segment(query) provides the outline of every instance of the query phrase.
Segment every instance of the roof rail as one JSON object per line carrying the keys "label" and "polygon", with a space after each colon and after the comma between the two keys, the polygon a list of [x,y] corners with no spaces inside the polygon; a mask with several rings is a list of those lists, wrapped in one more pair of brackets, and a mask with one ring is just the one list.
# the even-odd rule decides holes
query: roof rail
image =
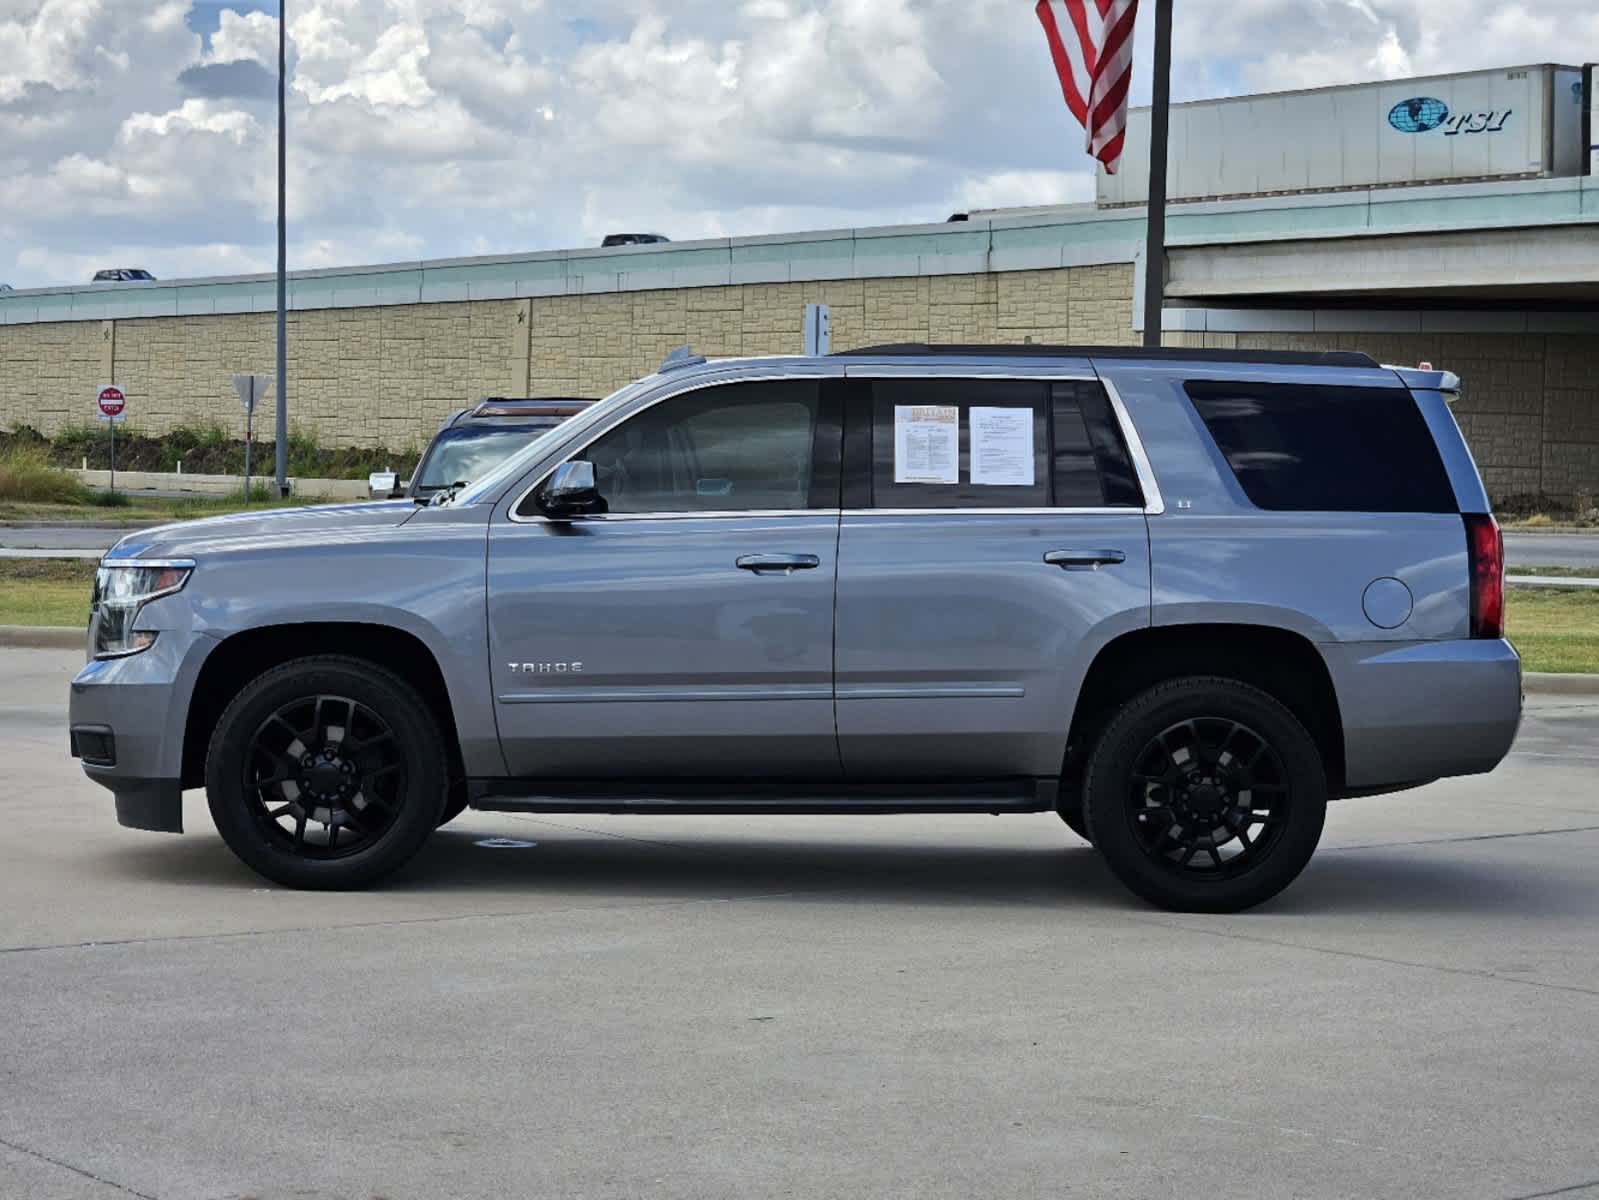
{"label": "roof rail", "polygon": [[1373,368],[1380,366],[1376,360],[1364,353],[1353,351],[1238,351],[1209,349],[1019,344],[955,345],[902,343],[865,347],[836,353],[841,357],[977,357],[1001,355],[1014,357],[1114,359],[1156,361],[1186,361],[1270,365],[1310,365]]}
{"label": "roof rail", "polygon": [[685,344],[676,348],[669,353],[658,368],[658,374],[691,366],[703,364],[707,361],[704,356],[696,354],[690,346]]}

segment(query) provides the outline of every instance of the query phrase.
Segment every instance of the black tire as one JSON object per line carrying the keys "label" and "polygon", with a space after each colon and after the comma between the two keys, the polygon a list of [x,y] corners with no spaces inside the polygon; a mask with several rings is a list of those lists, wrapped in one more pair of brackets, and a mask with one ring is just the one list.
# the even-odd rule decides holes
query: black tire
{"label": "black tire", "polygon": [[366,660],[330,655],[298,659],[271,669],[245,686],[224,711],[210,742],[205,773],[209,807],[221,837],[240,859],[264,877],[291,888],[355,890],[384,878],[412,858],[441,821],[448,782],[446,754],[436,722],[422,698],[400,677]]}
{"label": "black tire", "polygon": [[1199,912],[1238,912],[1273,898],[1297,877],[1311,858],[1323,830],[1327,797],[1326,772],[1315,740],[1287,708],[1263,691],[1231,679],[1186,676],[1154,686],[1127,703],[1105,727],[1090,758],[1085,778],[1085,816],[1089,837],[1118,879],[1141,897],[1166,909]]}
{"label": "black tire", "polygon": [[1081,794],[1068,798],[1063,796],[1058,803],[1057,812],[1060,818],[1074,834],[1086,841],[1091,841],[1085,820],[1083,800]]}

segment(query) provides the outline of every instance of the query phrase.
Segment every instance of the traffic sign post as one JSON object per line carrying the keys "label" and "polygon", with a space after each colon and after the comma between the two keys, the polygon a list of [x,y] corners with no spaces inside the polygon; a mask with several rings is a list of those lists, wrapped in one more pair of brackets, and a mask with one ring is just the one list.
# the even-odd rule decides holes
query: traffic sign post
{"label": "traffic sign post", "polygon": [[245,503],[249,503],[251,492],[253,436],[253,414],[257,401],[269,392],[274,381],[272,376],[238,373],[232,376],[233,384],[246,410],[246,439],[244,493]]}
{"label": "traffic sign post", "polygon": [[106,385],[97,390],[97,406],[100,419],[107,421],[110,428],[110,491],[115,493],[115,429],[117,422],[123,418],[126,405],[126,397],[123,391],[114,385]]}

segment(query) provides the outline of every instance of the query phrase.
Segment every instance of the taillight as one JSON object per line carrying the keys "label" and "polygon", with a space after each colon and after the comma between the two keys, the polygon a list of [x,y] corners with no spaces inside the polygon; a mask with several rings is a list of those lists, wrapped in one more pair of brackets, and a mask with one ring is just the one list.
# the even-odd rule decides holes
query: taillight
{"label": "taillight", "polygon": [[1498,639],[1504,637],[1504,554],[1501,530],[1495,518],[1485,514],[1469,514],[1464,516],[1467,537],[1470,580],[1470,636],[1475,639]]}

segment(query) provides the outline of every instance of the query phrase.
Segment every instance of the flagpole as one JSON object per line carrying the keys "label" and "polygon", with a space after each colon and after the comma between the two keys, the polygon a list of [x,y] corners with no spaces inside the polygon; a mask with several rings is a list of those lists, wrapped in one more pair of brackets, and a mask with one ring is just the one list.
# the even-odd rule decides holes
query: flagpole
{"label": "flagpole", "polygon": [[286,320],[287,295],[286,274],[286,46],[287,0],[279,0],[278,152],[277,173],[278,196],[277,237],[277,317],[276,378],[277,398],[276,421],[276,485],[280,498],[288,494],[287,476],[288,408]]}
{"label": "flagpole", "polygon": [[1169,143],[1171,53],[1173,0],[1155,0],[1156,18],[1149,182],[1145,260],[1144,319],[1144,346],[1158,349],[1162,344],[1162,325],[1164,304],[1166,203]]}

